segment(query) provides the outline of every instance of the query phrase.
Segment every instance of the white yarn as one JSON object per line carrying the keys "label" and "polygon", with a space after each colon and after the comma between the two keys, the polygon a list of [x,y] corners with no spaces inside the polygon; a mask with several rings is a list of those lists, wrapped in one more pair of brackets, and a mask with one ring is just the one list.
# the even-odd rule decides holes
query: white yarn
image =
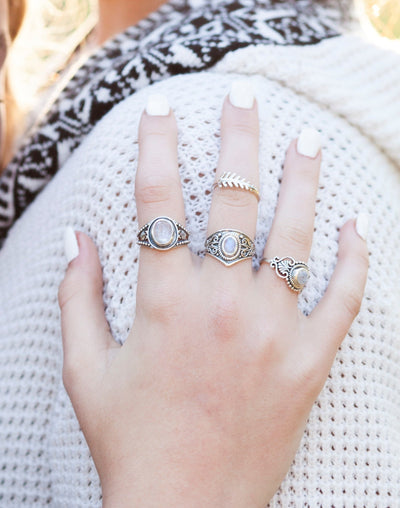
{"label": "white yarn", "polygon": [[362,309],[336,359],[326,386],[315,404],[297,457],[270,507],[290,508],[317,507],[396,508],[400,506],[400,170],[399,56],[373,48],[355,37],[341,37],[303,48],[251,48],[232,53],[212,72],[175,77],[143,90],[116,106],[96,127],[13,228],[0,254],[0,507],[39,506],[90,508],[101,506],[99,480],[61,379],[62,353],[57,292],[66,267],[62,239],[67,224],[90,235],[98,247],[104,273],[104,296],[107,317],[116,340],[124,342],[134,317],[138,253],[134,179],[137,157],[137,125],[149,91],[166,93],[174,109],[179,127],[179,158],[187,216],[187,226],[192,235],[191,249],[196,253],[203,249],[212,187],[219,146],[219,121],[222,103],[231,82],[240,73],[251,74],[260,110],[261,136],[261,200],[259,210],[257,252],[260,257],[273,218],[285,152],[291,140],[298,135],[303,125],[317,128],[323,136],[323,163],[317,206],[315,235],[310,262],[313,276],[298,302],[303,311],[309,313],[324,293],[336,262],[338,228],[347,220],[366,210],[371,218],[369,246],[371,254],[369,277]]}

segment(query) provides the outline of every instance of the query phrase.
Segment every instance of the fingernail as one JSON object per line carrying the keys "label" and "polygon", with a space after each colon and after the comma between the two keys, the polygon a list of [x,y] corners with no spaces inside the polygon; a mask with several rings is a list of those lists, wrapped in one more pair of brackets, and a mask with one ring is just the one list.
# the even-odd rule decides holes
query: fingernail
{"label": "fingernail", "polygon": [[298,139],[297,144],[297,150],[299,154],[307,157],[314,158],[316,157],[320,150],[322,145],[322,141],[321,136],[317,130],[308,127],[303,129]]}
{"label": "fingernail", "polygon": [[151,116],[168,116],[170,112],[170,106],[167,97],[162,94],[158,93],[156,94],[152,94],[148,96],[146,108],[146,113]]}
{"label": "fingernail", "polygon": [[69,264],[73,260],[79,256],[79,248],[75,232],[72,227],[67,227],[64,234],[64,245],[65,255]]}
{"label": "fingernail", "polygon": [[369,218],[368,214],[364,213],[360,213],[357,218],[356,221],[356,230],[358,234],[362,239],[366,241],[368,237],[369,222]]}
{"label": "fingernail", "polygon": [[232,105],[239,108],[246,109],[252,109],[254,102],[255,96],[253,87],[251,81],[247,79],[239,79],[232,82],[230,91],[229,95],[229,99]]}

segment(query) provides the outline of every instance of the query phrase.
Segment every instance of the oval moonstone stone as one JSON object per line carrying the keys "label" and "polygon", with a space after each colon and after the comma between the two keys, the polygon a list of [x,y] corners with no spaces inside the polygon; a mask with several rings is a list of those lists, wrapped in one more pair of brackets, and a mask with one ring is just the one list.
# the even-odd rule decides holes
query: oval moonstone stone
{"label": "oval moonstone stone", "polygon": [[152,225],[151,232],[151,236],[153,237],[154,241],[158,246],[162,247],[166,247],[173,243],[175,235],[175,229],[171,221],[163,218],[158,220]]}
{"label": "oval moonstone stone", "polygon": [[221,248],[222,254],[228,258],[232,258],[235,257],[238,251],[239,245],[238,239],[235,236],[231,235],[227,235],[223,240],[221,246]]}

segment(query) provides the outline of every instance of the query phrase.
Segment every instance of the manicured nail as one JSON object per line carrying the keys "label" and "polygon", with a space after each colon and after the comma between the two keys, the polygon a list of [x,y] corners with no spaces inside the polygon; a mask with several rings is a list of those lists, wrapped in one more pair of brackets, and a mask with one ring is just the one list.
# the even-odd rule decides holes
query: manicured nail
{"label": "manicured nail", "polygon": [[321,136],[318,131],[312,128],[304,128],[301,133],[297,141],[297,150],[299,154],[311,158],[315,158],[320,150],[322,145],[322,141]]}
{"label": "manicured nail", "polygon": [[232,82],[230,91],[229,95],[229,99],[232,105],[239,108],[246,109],[252,109],[254,102],[255,96],[253,87],[251,81],[247,79],[239,79]]}
{"label": "manicured nail", "polygon": [[149,95],[147,100],[146,111],[148,115],[153,116],[168,116],[170,112],[170,106],[167,98],[165,95],[157,93],[158,94],[153,94]]}
{"label": "manicured nail", "polygon": [[67,227],[65,231],[64,238],[64,245],[65,255],[69,264],[73,260],[79,256],[79,248],[77,240],[76,235],[72,227]]}
{"label": "manicured nail", "polygon": [[360,213],[357,218],[356,221],[356,230],[358,234],[362,239],[366,241],[368,237],[369,222],[369,218],[368,214],[364,213]]}

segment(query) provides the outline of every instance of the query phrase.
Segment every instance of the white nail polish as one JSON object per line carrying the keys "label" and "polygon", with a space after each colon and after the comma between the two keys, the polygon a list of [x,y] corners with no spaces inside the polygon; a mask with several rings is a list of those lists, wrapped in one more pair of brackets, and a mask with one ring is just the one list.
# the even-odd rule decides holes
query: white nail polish
{"label": "white nail polish", "polygon": [[165,95],[158,93],[152,94],[148,96],[146,108],[146,113],[151,116],[168,116],[170,112],[170,106],[167,98]]}
{"label": "white nail polish", "polygon": [[368,237],[369,222],[369,218],[368,214],[364,213],[360,213],[357,218],[356,221],[356,230],[358,234],[362,239],[366,241]]}
{"label": "white nail polish", "polygon": [[232,105],[239,108],[246,109],[252,109],[254,102],[255,96],[253,86],[249,79],[239,79],[232,82],[230,91],[229,95],[229,99]]}
{"label": "white nail polish", "polygon": [[75,232],[72,227],[67,227],[64,234],[64,245],[65,255],[67,259],[68,264],[77,257],[79,256],[79,248]]}
{"label": "white nail polish", "polygon": [[299,154],[311,158],[315,158],[320,150],[322,145],[322,141],[321,136],[317,130],[308,127],[303,129],[298,139],[297,144],[297,150]]}

